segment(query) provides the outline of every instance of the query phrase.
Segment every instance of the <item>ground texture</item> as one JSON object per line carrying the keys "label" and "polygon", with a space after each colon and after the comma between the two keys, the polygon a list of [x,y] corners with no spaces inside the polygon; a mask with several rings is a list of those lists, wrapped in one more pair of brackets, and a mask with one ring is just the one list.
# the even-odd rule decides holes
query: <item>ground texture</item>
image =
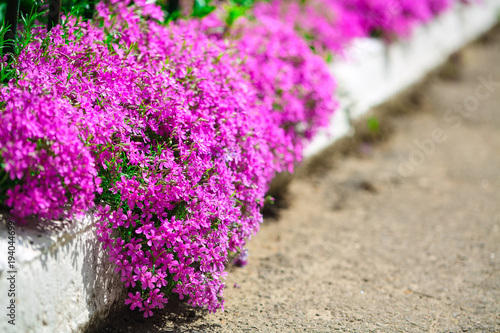
{"label": "ground texture", "polygon": [[274,212],[278,217],[266,219],[258,234],[249,242],[250,260],[245,268],[231,268],[227,283],[225,312],[213,314],[175,304],[149,321],[130,311],[114,317],[99,330],[106,332],[453,332],[500,332],[500,28],[453,56],[439,74],[431,75],[424,84],[376,111],[377,121],[360,121],[357,127],[371,127],[355,138],[344,140],[302,166],[290,183],[284,203],[287,207]]}

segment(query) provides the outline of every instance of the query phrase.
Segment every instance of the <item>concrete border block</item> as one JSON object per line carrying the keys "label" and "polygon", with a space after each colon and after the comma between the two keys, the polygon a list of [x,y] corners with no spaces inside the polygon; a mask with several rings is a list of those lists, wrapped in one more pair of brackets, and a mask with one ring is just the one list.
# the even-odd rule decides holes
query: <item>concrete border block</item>
{"label": "concrete border block", "polygon": [[[0,275],[1,310],[0,332],[47,333],[60,332],[76,332],[93,322],[105,317],[112,309],[113,304],[117,304],[124,299],[125,290],[117,274],[113,272],[114,268],[106,257],[96,237],[93,216],[88,216],[60,230],[38,231],[31,227],[16,226],[16,237],[14,270],[8,267],[7,250],[8,246],[6,221],[0,216]],[[7,311],[9,282],[7,278],[12,275],[9,271],[15,271],[15,326],[8,323]]]}

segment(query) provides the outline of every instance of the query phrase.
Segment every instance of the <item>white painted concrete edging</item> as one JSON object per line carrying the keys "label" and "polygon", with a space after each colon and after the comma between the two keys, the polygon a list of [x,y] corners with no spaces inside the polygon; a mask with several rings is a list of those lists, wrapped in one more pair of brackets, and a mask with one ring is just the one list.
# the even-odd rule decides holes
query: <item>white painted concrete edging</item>
{"label": "white painted concrete edging", "polygon": [[[0,221],[0,310],[0,332],[78,332],[93,321],[98,321],[108,315],[113,305],[121,304],[125,290],[96,240],[93,217],[87,217],[67,230],[39,232],[20,227],[16,229],[15,263],[15,326],[8,324],[9,299],[8,294],[10,288],[8,258],[8,234],[5,221]],[[351,120],[365,113],[372,107],[380,104],[417,81],[430,71],[446,61],[448,56],[491,28],[497,21],[500,11],[500,0],[485,0],[481,3],[467,6],[457,6],[432,22],[416,29],[410,40],[397,42],[386,47],[381,41],[366,38],[355,41],[348,51],[346,60],[335,62],[331,67],[342,93],[340,97],[341,109],[332,117],[330,127],[320,133],[306,149],[306,157],[322,150],[339,138],[352,132]]]}
{"label": "white painted concrete edging", "polygon": [[[93,218],[88,216],[62,231],[46,231],[40,232],[32,229],[16,227],[16,237],[14,270],[10,266],[7,255],[8,243],[5,221],[0,221],[0,309],[0,332],[48,332],[77,332],[92,321],[104,319],[115,302],[122,302],[125,291],[118,274],[113,273],[113,267],[102,250],[96,236]],[[8,291],[11,287],[8,279],[13,273],[15,277],[15,326],[8,323],[9,303]]]}

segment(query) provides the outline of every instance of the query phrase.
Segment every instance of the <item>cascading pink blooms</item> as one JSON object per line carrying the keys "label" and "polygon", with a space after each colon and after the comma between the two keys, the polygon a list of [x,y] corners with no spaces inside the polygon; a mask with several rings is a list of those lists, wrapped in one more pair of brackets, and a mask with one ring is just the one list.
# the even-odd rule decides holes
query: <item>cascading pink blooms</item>
{"label": "cascading pink blooms", "polygon": [[236,40],[238,50],[247,57],[245,69],[249,75],[261,99],[272,106],[271,120],[284,129],[287,136],[293,142],[296,161],[301,159],[305,142],[312,138],[319,128],[326,126],[337,105],[332,97],[335,91],[335,84],[324,61],[317,55],[312,54],[307,44],[289,27],[281,25],[279,21],[266,17],[261,17],[258,24],[247,24],[236,27],[235,35],[243,36]]}
{"label": "cascading pink blooms", "polygon": [[409,20],[406,16],[403,15],[402,7],[402,1],[396,0],[338,0],[346,10],[356,13],[361,12],[366,13],[360,17],[360,22],[364,31],[369,34],[381,34],[385,37],[391,37],[395,35],[405,36],[409,33],[411,26],[413,20]]}
{"label": "cascading pink blooms", "polygon": [[339,2],[331,0],[310,0],[301,2],[285,0],[272,0],[269,2],[256,2],[253,12],[258,21],[267,20],[271,18],[281,21],[281,24],[296,30],[315,51],[316,53],[321,54],[328,52],[342,53],[346,45],[354,38],[364,36],[365,32],[361,26],[360,20],[360,16],[350,11],[344,9]]}
{"label": "cascading pink blooms", "polygon": [[[229,31],[229,38],[232,42],[237,56],[244,60],[242,70],[246,72],[260,100],[266,107],[266,117],[268,121],[277,124],[285,133],[287,140],[293,143],[293,156],[285,156],[285,162],[291,167],[294,162],[301,161],[304,144],[314,136],[318,129],[326,126],[337,105],[333,97],[336,85],[330,74],[326,63],[320,56],[313,53],[308,45],[295,31],[293,27],[271,16],[260,14],[258,20],[242,20],[231,27]],[[217,12],[201,22],[201,29],[213,39],[218,40],[222,38],[218,32],[223,24],[217,17]]]}
{"label": "cascading pink blooms", "polygon": [[[35,30],[32,43],[19,56],[17,68],[23,74],[16,83],[2,89],[8,106],[1,116],[6,117],[18,110],[22,117],[5,119],[15,126],[44,127],[35,138],[56,141],[52,149],[57,165],[47,169],[68,168],[82,160],[87,163],[72,169],[78,177],[83,169],[86,182],[102,181],[97,209],[99,238],[126,285],[133,289],[127,302],[150,316],[152,310],[167,302],[166,293],[174,292],[194,306],[205,306],[212,311],[220,308],[225,265],[229,252],[238,252],[249,237],[258,230],[262,217],[260,213],[268,185],[275,173],[293,166],[293,148],[283,129],[266,117],[270,110],[260,100],[231,53],[194,28],[198,23],[190,21],[164,26],[152,20],[145,25],[141,17],[160,14],[149,7],[128,6],[125,1],[114,6],[98,5],[102,26],[69,19],[63,27],[55,27],[48,36],[42,29]],[[41,95],[38,99],[25,98],[24,104],[36,103],[38,109],[29,113],[17,108],[18,95]],[[53,138],[52,133],[59,129],[46,126],[52,119],[35,111],[57,110],[55,124],[68,129]],[[16,161],[9,156],[18,153],[6,144],[7,172]],[[46,218],[57,217],[58,211],[52,209],[52,216],[41,215],[44,211],[26,211]],[[65,138],[70,149],[62,149],[55,145]],[[21,158],[25,160],[32,150],[43,152],[43,148],[31,147]],[[24,139],[22,131],[12,131],[18,142]],[[23,180],[26,175],[13,170],[16,177]],[[80,209],[91,207],[92,196],[86,207],[75,206]],[[77,203],[77,193],[69,192]],[[63,179],[70,189],[73,184]]]}
{"label": "cascading pink blooms", "polygon": [[41,86],[31,86],[30,80],[18,82],[19,87],[11,84],[0,91],[0,97],[5,106],[0,114],[0,163],[3,159],[3,166],[5,177],[12,181],[21,180],[13,183],[11,188],[6,189],[7,199],[4,203],[12,208],[11,214],[22,219],[27,216],[36,215],[41,218],[69,217],[73,214],[79,215],[91,206],[99,183],[93,159],[89,151],[85,149],[75,125],[64,115],[73,114],[74,108],[68,101],[55,98],[51,87],[47,87],[45,92]]}
{"label": "cascading pink blooms", "polygon": [[[144,120],[154,145],[168,139],[172,148],[162,146],[161,153],[167,155],[156,159],[149,167],[150,174],[143,181],[153,184],[141,192],[138,180],[125,179],[116,181],[122,199],[127,201],[129,209],[110,212],[102,210],[102,216],[111,222],[111,228],[101,227],[101,240],[109,243],[111,257],[118,266],[123,280],[132,285],[138,283],[142,290],[150,290],[141,307],[148,314],[148,308],[157,306],[151,298],[152,293],[160,293],[160,289],[169,289],[181,296],[189,295],[188,302],[194,306],[205,306],[211,311],[223,306],[218,299],[222,292],[223,284],[221,280],[229,251],[237,252],[249,236],[257,230],[262,219],[260,211],[268,184],[276,171],[282,170],[281,163],[290,152],[283,131],[273,122],[267,120],[255,93],[238,71],[239,67],[224,50],[213,43],[202,33],[192,28],[197,22],[185,22],[167,27],[152,22],[146,27],[141,27],[133,10],[122,3],[111,15],[116,22],[122,22],[117,26],[105,25],[111,33],[119,33],[124,41],[134,42],[139,51],[138,65],[150,73],[157,72],[159,83],[149,85],[156,90],[148,90],[148,116]],[[110,242],[112,230],[137,221],[138,225],[130,239],[118,238]],[[170,96],[167,106],[161,90],[176,86],[178,96]],[[132,256],[129,248],[136,241],[141,250],[136,247]],[[107,7],[102,6],[100,10],[103,17],[108,17]],[[151,274],[146,281],[140,278],[143,274]]]}
{"label": "cascading pink blooms", "polygon": [[[355,0],[323,0],[337,2],[346,10],[355,14],[359,17],[361,25],[368,35],[380,35],[389,40],[399,37],[408,37],[416,25],[428,22],[432,17],[437,15],[449,8],[453,4],[453,0]],[[455,2],[467,3],[470,0],[455,0]]]}
{"label": "cascading pink blooms", "polygon": [[424,22],[451,5],[450,1],[314,0],[299,2],[280,0],[257,4],[248,17],[226,27],[221,10],[201,20],[188,20],[164,25],[161,8],[144,0],[112,0],[97,4],[97,19],[92,22],[69,16],[49,33],[39,27],[33,30],[32,39],[14,62],[16,78],[0,88],[0,200],[19,219],[32,216],[44,219],[68,218],[93,209],[99,218],[97,225],[98,236],[129,292],[125,303],[149,316],[154,308],[162,308],[172,293],[187,299],[192,306],[202,306],[214,311],[223,307],[224,271],[230,253],[239,253],[236,263],[245,264],[248,253],[243,248],[247,239],[257,231],[262,220],[261,211],[269,183],[277,172],[290,171],[301,158],[304,144],[327,123],[337,106],[333,96],[336,86],[322,57],[328,52],[340,53],[352,38],[380,32],[385,36],[406,36],[416,24]]}

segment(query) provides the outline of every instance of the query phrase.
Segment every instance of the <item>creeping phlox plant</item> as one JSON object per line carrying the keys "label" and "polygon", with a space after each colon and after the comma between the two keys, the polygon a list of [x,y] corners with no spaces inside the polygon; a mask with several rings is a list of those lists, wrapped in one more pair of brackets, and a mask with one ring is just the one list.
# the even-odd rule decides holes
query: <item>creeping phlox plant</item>
{"label": "creeping phlox plant", "polygon": [[[212,311],[223,306],[222,294],[225,263],[229,252],[238,252],[249,236],[257,230],[262,218],[260,213],[268,184],[275,172],[288,167],[282,162],[292,149],[282,129],[268,119],[255,92],[242,74],[235,59],[187,22],[165,26],[153,21],[161,13],[148,5],[127,7],[127,1],[114,4],[101,4],[97,7],[100,19],[94,24],[70,18],[47,34],[41,27],[34,30],[32,42],[19,56],[15,65],[20,77],[2,89],[4,105],[2,111],[2,131],[11,132],[11,136],[2,136],[1,152],[9,178],[25,184],[25,192],[39,186],[43,192],[45,183],[59,185],[53,189],[72,199],[69,203],[80,209],[92,207],[93,191],[99,191],[96,201],[99,237],[126,286],[131,289],[126,303],[150,316],[153,308],[162,307],[170,293],[189,297],[188,302],[194,306],[205,306]],[[7,191],[7,205],[14,203],[14,210],[47,218],[56,218],[60,212],[36,197],[29,198],[36,208],[29,210],[16,203],[19,184],[14,184],[14,188]],[[65,202],[54,198],[60,210]]]}
{"label": "creeping phlox plant", "polygon": [[326,1],[334,1],[339,3],[348,11],[355,13],[363,13],[359,17],[361,25],[368,35],[376,36],[380,36],[388,40],[394,39],[398,37],[405,37],[409,36],[416,25],[427,22],[433,17],[439,14],[449,8],[453,2],[458,2],[467,3],[473,0],[371,0],[323,0]]}
{"label": "creeping phlox plant", "polygon": [[260,2],[256,3],[253,11],[258,20],[264,17],[270,17],[281,21],[281,24],[288,26],[296,30],[316,53],[322,55],[327,55],[333,52],[342,54],[345,47],[353,38],[364,36],[365,32],[360,23],[360,16],[351,11],[345,10],[341,4],[332,0],[308,0],[304,1],[274,0],[267,2]]}
{"label": "creeping phlox plant", "polygon": [[68,100],[54,98],[53,87],[32,86],[29,80],[21,80],[16,84],[12,84],[0,90],[0,96],[3,105],[0,114],[0,201],[11,207],[11,214],[20,218],[32,215],[48,219],[80,214],[93,204],[95,188],[99,181],[93,158],[80,139],[77,126],[66,116],[74,113],[74,108]]}
{"label": "creeping phlox plant", "polygon": [[326,126],[337,105],[332,97],[335,90],[335,82],[329,72],[327,65],[321,57],[312,53],[307,43],[295,32],[293,28],[270,16],[261,15],[254,21],[241,21],[231,29],[231,39],[235,41],[236,47],[241,54],[246,56],[246,64],[243,69],[248,73],[261,100],[272,106],[271,116],[273,121],[285,130],[287,137],[293,142],[295,159],[300,161],[303,151],[303,143],[312,138],[319,128]]}
{"label": "creeping phlox plant", "polygon": [[225,37],[232,41],[234,48],[239,56],[244,59],[243,71],[247,73],[260,101],[265,106],[266,118],[283,129],[286,136],[286,142],[292,142],[293,155],[283,155],[284,161],[290,166],[302,158],[303,146],[306,141],[312,138],[319,128],[326,126],[337,105],[332,97],[335,90],[335,82],[329,73],[327,65],[321,57],[312,53],[306,42],[295,32],[293,28],[270,16],[261,15],[256,19],[247,20],[243,19],[231,25],[224,36],[219,33],[224,25],[223,13],[215,13],[202,21],[201,28],[213,39],[217,40]]}
{"label": "creeping phlox plant", "polygon": [[[98,216],[97,235],[129,292],[125,303],[149,316],[154,308],[162,308],[170,296],[186,297],[192,306],[202,306],[213,312],[223,308],[224,269],[231,254],[239,254],[235,264],[246,265],[248,253],[243,248],[248,238],[258,230],[267,188],[276,172],[290,171],[301,158],[304,145],[328,120],[337,107],[333,95],[335,84],[322,57],[325,52],[339,52],[352,37],[382,31],[386,34],[405,34],[415,22],[423,22],[448,6],[448,1],[307,0],[300,3],[283,0],[261,3],[247,11],[223,6],[201,20],[181,20],[167,24],[161,7],[144,0],[109,0],[98,4],[92,22],[70,14],[48,33],[43,26],[28,27],[26,42],[11,59],[4,55],[1,63],[2,77],[8,67],[10,81],[0,87],[0,204],[21,220],[30,216],[50,220],[78,216],[90,210]],[[197,8],[198,13],[209,13],[212,9]]]}
{"label": "creeping phlox plant", "polygon": [[[255,93],[237,70],[239,66],[232,58],[200,32],[193,29],[193,22],[182,22],[167,28],[154,22],[144,25],[134,9],[122,2],[113,8],[101,5],[99,9],[102,17],[112,17],[103,24],[109,33],[120,35],[126,46],[130,43],[139,51],[137,61],[143,71],[156,74],[155,81],[137,89],[138,100],[144,101],[144,114],[135,128],[146,127],[141,137],[149,141],[141,144],[147,161],[121,160],[116,179],[109,191],[118,209],[101,208],[102,218],[109,221],[108,226],[102,224],[100,232],[127,286],[137,288],[127,301],[150,314],[150,310],[166,302],[163,293],[173,291],[181,297],[188,295],[190,304],[214,310],[222,306],[223,272],[229,251],[237,252],[250,235],[257,230],[262,218],[260,213],[267,186],[275,172],[282,170],[283,155],[289,154],[283,130],[268,120]],[[128,177],[119,174],[135,165],[141,169],[138,175]],[[112,237],[115,229],[119,231],[119,237]],[[124,78],[128,82],[138,81]]]}

